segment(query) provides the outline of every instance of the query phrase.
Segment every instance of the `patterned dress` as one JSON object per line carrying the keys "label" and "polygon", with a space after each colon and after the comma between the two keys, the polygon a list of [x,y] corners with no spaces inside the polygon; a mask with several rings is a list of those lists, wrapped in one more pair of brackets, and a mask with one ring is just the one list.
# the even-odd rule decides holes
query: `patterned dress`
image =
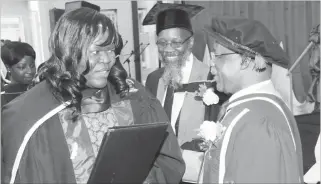
{"label": "patterned dress", "polygon": [[118,123],[116,119],[112,108],[110,108],[104,112],[84,114],[83,113],[77,122],[66,121],[65,116],[71,113],[69,109],[64,110],[58,114],[62,123],[65,136],[67,142],[71,157],[70,158],[72,161],[75,173],[77,183],[86,183],[89,178],[94,163],[97,156],[100,145],[104,135],[107,131],[109,127],[117,126]]}
{"label": "patterned dress", "polygon": [[[71,121],[71,116],[74,110],[70,109],[66,109],[58,113],[62,125],[70,153],[70,158],[72,161],[76,179],[77,183],[87,183],[96,158],[102,141],[105,134],[110,127],[122,125],[123,126],[130,125],[134,123],[134,119],[133,114],[131,110],[131,105],[129,100],[125,100],[114,103],[107,109],[100,112],[91,112],[91,110],[87,112],[83,112],[79,117],[76,122]],[[130,90],[135,92],[135,88],[132,86]],[[108,94],[112,94],[112,91],[109,91]]]}

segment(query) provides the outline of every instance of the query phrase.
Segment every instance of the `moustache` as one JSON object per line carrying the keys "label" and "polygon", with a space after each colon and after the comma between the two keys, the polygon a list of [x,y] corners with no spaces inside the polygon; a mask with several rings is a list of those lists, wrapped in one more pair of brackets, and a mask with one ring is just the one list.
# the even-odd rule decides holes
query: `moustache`
{"label": "moustache", "polygon": [[168,57],[177,56],[182,55],[180,53],[176,52],[165,52],[164,51],[163,56]]}

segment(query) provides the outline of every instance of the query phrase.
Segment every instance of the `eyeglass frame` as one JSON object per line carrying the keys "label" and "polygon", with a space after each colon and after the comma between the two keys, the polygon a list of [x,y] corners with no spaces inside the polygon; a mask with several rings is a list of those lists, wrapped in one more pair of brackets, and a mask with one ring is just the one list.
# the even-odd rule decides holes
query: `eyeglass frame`
{"label": "eyeglass frame", "polygon": [[219,58],[223,56],[230,55],[237,54],[239,53],[225,53],[221,54],[214,54],[215,58]]}
{"label": "eyeglass frame", "polygon": [[[172,41],[168,42],[162,42],[166,44],[167,45],[161,46],[158,44],[161,42],[157,41],[156,44],[157,46],[163,49],[165,49],[169,44],[172,48],[176,49],[182,47],[184,43],[190,39],[193,35],[193,33],[191,36],[187,37],[184,41],[180,42],[170,42]],[[178,43],[181,45],[177,47],[173,47],[172,43],[173,44],[174,43]]]}
{"label": "eyeglass frame", "polygon": [[[237,54],[239,53],[235,53],[231,52],[233,53],[228,53],[218,54],[214,54],[213,52],[213,54],[215,58],[214,57],[213,59],[211,55],[211,61],[212,60],[216,58],[220,59],[220,57],[230,55]],[[215,64],[211,62],[210,65],[210,67],[214,67],[215,65]]]}

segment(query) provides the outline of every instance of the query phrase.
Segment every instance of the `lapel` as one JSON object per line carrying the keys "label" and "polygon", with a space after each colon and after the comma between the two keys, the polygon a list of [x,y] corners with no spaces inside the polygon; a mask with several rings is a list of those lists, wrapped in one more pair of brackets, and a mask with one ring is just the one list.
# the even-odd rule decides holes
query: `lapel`
{"label": "lapel", "polygon": [[[193,64],[190,76],[189,78],[189,82],[193,82],[201,80],[204,80],[204,77],[202,76],[206,75],[207,77],[209,70],[209,67],[208,66],[200,61],[194,56],[193,57]],[[207,74],[204,74],[204,71],[207,71],[208,70],[208,72],[205,73]]]}
{"label": "lapel", "polygon": [[[185,94],[184,98],[180,107],[180,113],[178,117],[179,120],[178,139],[180,145],[184,144],[186,142],[192,141],[193,138],[197,137],[197,133],[195,129],[199,128],[200,124],[203,122],[205,109],[204,108],[203,102],[195,99],[195,93],[191,92],[185,92]],[[202,80],[206,80],[209,71],[209,67],[205,64],[198,60],[194,57],[192,69],[189,80],[189,82],[194,82]]]}
{"label": "lapel", "polygon": [[159,100],[163,107],[163,101],[166,89],[166,86],[163,80],[162,81],[162,76],[164,71],[163,69],[163,72],[162,72],[158,81],[157,94],[156,96],[158,100]]}
{"label": "lapel", "polygon": [[[193,63],[191,71],[189,78],[189,83],[202,80],[203,78],[204,80],[204,73],[201,71],[204,71],[203,66],[204,64],[201,62],[193,55]],[[177,109],[176,116],[174,116],[175,118],[175,123],[177,119],[182,108],[184,104],[185,100],[186,99],[187,100],[191,98],[186,98],[187,94],[186,90],[178,100],[179,100],[178,104],[179,102],[178,108],[180,109]],[[192,100],[194,100],[193,98]]]}

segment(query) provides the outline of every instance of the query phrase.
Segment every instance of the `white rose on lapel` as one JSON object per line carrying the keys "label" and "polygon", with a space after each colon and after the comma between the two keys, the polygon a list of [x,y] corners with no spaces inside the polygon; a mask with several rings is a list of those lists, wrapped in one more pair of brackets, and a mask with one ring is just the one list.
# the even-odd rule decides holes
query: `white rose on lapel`
{"label": "white rose on lapel", "polygon": [[215,94],[212,88],[206,88],[208,87],[204,84],[200,84],[199,87],[198,91],[196,91],[196,95],[197,97],[201,97],[205,105],[209,106],[210,105],[217,104],[219,102],[219,98],[218,95]]}
{"label": "white rose on lapel", "polygon": [[214,141],[216,138],[216,128],[217,126],[215,122],[211,121],[205,121],[201,124],[198,135],[199,136],[207,142],[208,141],[214,142]]}
{"label": "white rose on lapel", "polygon": [[212,91],[214,90],[210,88],[208,89],[207,89],[203,95],[203,101],[206,105],[210,106],[208,105],[217,104],[219,102],[219,98],[218,95],[217,95]]}
{"label": "white rose on lapel", "polygon": [[221,123],[216,123],[212,121],[204,121],[201,125],[199,129],[198,137],[199,135],[204,141],[214,143],[216,140],[221,138],[223,134],[226,129]]}
{"label": "white rose on lapel", "polygon": [[199,144],[199,146],[201,150],[206,152],[206,151],[210,150],[213,145],[215,146],[215,143],[222,138],[223,134],[226,129],[221,123],[216,123],[212,121],[204,121],[198,130],[199,131],[197,135],[200,136],[201,140],[203,140],[203,142]]}

